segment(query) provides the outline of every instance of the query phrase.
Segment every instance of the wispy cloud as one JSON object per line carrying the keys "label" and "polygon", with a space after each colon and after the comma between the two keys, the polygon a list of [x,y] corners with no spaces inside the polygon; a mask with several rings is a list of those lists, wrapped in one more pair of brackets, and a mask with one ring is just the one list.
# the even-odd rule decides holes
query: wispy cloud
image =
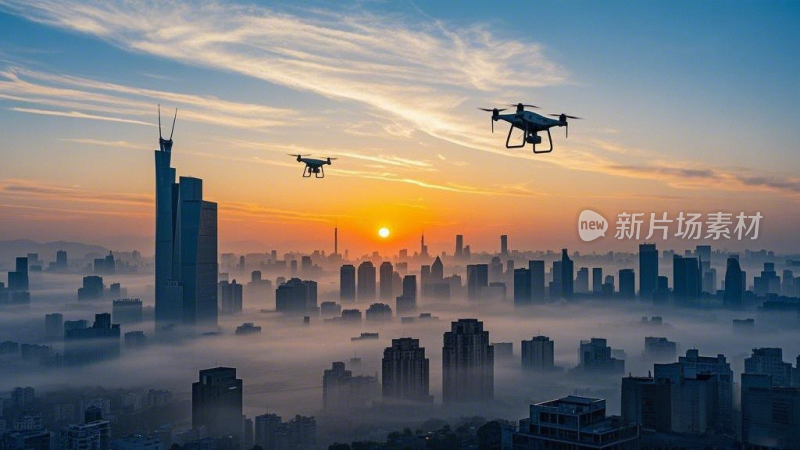
{"label": "wispy cloud", "polygon": [[15,111],[33,114],[54,116],[105,121],[126,123],[149,126],[154,126],[154,124],[136,120],[108,116],[104,116],[93,114],[89,114],[76,111],[65,111],[45,110],[32,108],[14,107],[8,109]]}

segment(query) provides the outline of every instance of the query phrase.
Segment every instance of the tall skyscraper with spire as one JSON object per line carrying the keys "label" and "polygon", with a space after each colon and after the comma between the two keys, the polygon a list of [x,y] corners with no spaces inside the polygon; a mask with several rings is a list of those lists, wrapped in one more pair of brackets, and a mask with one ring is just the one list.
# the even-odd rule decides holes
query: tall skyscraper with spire
{"label": "tall skyscraper with spire", "polygon": [[162,139],[159,107],[159,149],[155,151],[156,175],[156,246],[155,269],[155,317],[158,329],[173,324],[216,326],[218,310],[217,287],[218,268],[217,257],[217,203],[203,201],[201,178],[181,177],[178,183],[175,182],[176,172],[171,166],[172,134],[174,130],[175,118],[169,139]]}

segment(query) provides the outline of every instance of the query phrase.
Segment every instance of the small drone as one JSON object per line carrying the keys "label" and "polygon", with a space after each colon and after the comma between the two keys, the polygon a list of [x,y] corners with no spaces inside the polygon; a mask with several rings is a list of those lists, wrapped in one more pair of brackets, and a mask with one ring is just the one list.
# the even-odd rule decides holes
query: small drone
{"label": "small drone", "polygon": [[[512,114],[500,114],[504,109],[499,109],[477,108],[492,113],[491,119],[492,129],[494,133],[494,121],[501,120],[511,123],[506,142],[506,148],[522,148],[528,144],[532,144],[534,153],[550,153],[553,149],[553,144],[550,132],[550,128],[555,127],[566,127],[567,136],[568,138],[568,123],[567,119],[580,119],[582,118],[563,114],[549,114],[549,116],[558,117],[557,121],[533,112],[524,110],[526,107],[539,109],[537,106],[527,104],[519,103],[511,106],[516,106],[516,113]],[[541,131],[547,131],[550,146],[548,150],[536,151],[536,144],[541,144],[542,138],[537,134]],[[519,144],[511,144],[510,142],[512,131],[516,128],[523,131],[522,142]]]}
{"label": "small drone", "polygon": [[325,178],[323,165],[331,165],[333,160],[338,158],[315,159],[311,158],[306,158],[309,154],[289,154],[287,155],[295,157],[298,162],[306,163],[304,168],[303,177],[311,177],[313,173],[316,178]]}

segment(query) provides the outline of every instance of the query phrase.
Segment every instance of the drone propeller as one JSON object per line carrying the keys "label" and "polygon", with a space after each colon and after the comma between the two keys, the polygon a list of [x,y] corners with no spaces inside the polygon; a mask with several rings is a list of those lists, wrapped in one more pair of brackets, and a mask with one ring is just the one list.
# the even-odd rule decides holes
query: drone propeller
{"label": "drone propeller", "polygon": [[491,120],[490,118],[492,132],[494,132],[493,126],[494,124],[494,118],[501,112],[506,110],[506,108],[499,109],[497,108],[491,108],[493,109],[485,108],[477,108],[480,110],[488,112],[493,112]]}
{"label": "drone propeller", "polygon": [[288,154],[286,155],[300,158],[298,157],[312,156],[309,154]]}
{"label": "drone propeller", "polygon": [[563,113],[559,114],[548,114],[553,117],[558,117],[560,122],[564,122],[566,128],[565,129],[565,134],[567,138],[568,136],[568,124],[567,119],[575,119],[582,120],[582,118],[575,116],[567,115]]}
{"label": "drone propeller", "polygon": [[523,111],[525,107],[530,108],[539,109],[539,107],[535,105],[529,104],[518,103],[516,104],[510,104],[510,106],[514,106],[518,109],[517,110],[518,113]]}

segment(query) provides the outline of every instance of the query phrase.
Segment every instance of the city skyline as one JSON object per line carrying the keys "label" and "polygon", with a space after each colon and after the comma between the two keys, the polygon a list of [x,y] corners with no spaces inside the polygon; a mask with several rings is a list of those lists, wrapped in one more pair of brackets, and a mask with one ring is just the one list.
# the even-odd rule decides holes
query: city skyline
{"label": "city skyline", "polygon": [[[579,211],[590,207],[610,218],[621,212],[760,212],[765,216],[758,241],[726,241],[731,250],[776,248],[800,252],[792,232],[797,221],[798,163],[791,151],[798,135],[791,125],[798,93],[792,82],[799,74],[792,24],[800,14],[794,4],[776,3],[772,9],[748,4],[719,16],[716,5],[692,5],[693,14],[680,18],[681,35],[670,32],[678,19],[673,5],[612,5],[585,7],[543,2],[537,31],[529,31],[528,20],[481,4],[457,11],[435,5],[416,6],[363,4],[332,12],[321,7],[240,5],[210,2],[205,6],[221,20],[211,21],[190,8],[89,2],[76,9],[58,1],[36,4],[4,0],[0,5],[3,33],[16,44],[4,49],[0,82],[0,116],[10,160],[0,170],[4,236],[40,240],[76,240],[151,253],[154,237],[146,231],[153,218],[152,161],[145,155],[155,147],[155,104],[179,108],[173,160],[182,173],[206,180],[205,196],[219,204],[220,249],[237,250],[248,245],[308,250],[332,247],[331,228],[338,222],[341,248],[358,254],[414,248],[424,228],[432,254],[450,250],[452,235],[463,234],[474,250],[496,248],[498,235],[509,235],[509,249],[635,250],[636,243],[607,238],[590,245],[577,240],[576,221]],[[534,156],[526,149],[507,151],[476,108],[521,100],[535,102],[546,112],[567,111],[589,119],[575,124],[569,140],[559,136],[555,154]],[[324,180],[299,180],[296,163],[284,154],[296,152],[340,158]],[[280,41],[299,27],[309,34],[292,41],[317,62],[317,71],[300,72],[303,63]],[[572,39],[555,39],[562,14],[571,16]],[[342,46],[323,50],[321,36],[340,35]],[[157,29],[180,23],[184,31],[159,37]],[[695,245],[674,238],[664,243],[680,250]],[[336,59],[351,62],[352,72],[335,71]],[[414,43],[432,46],[429,52],[407,52]],[[382,226],[392,230],[388,240],[377,237]],[[348,201],[346,192],[359,192],[359,202]],[[309,126],[309,118],[322,116],[322,125]],[[769,34],[753,24],[774,24]],[[750,123],[745,140],[738,123]],[[204,42],[190,40],[198,32],[206,33]],[[634,70],[629,57],[642,54]],[[616,24],[628,35],[608,31]],[[35,168],[26,163],[30,157],[40,162]],[[70,62],[79,53],[81,66]]]}

